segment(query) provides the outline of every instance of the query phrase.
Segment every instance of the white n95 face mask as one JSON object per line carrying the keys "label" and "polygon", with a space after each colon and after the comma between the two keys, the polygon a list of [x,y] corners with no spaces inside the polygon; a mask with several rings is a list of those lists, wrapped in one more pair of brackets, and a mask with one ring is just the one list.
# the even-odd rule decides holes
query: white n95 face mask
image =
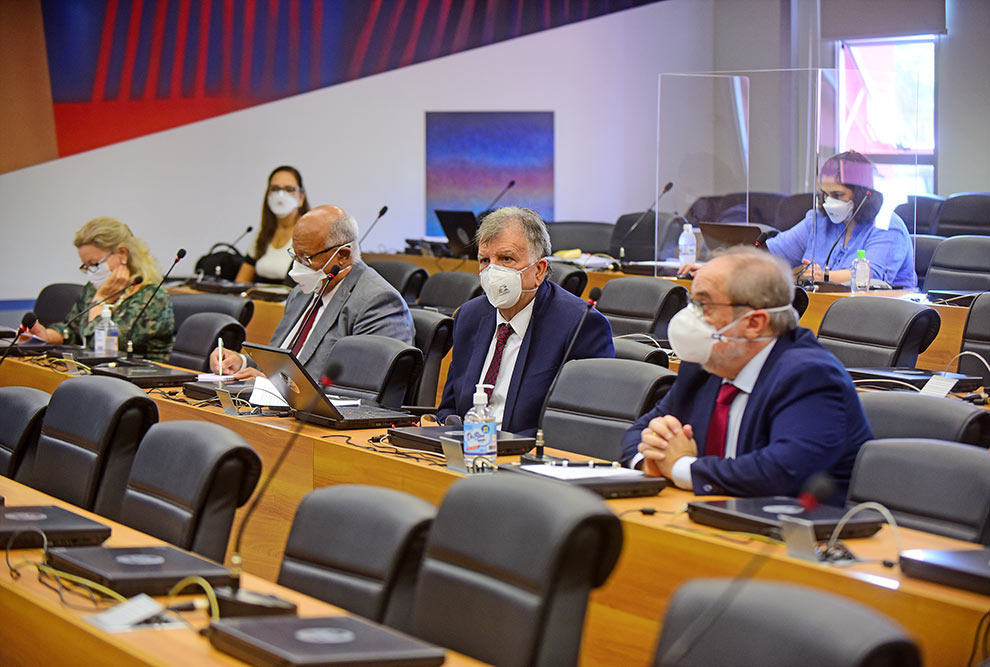
{"label": "white n95 face mask", "polygon": [[847,221],[853,211],[854,205],[852,201],[847,202],[833,197],[826,197],[823,203],[823,207],[831,222],[835,224],[841,224]]}
{"label": "white n95 face mask", "polygon": [[297,199],[283,190],[268,194],[267,201],[270,210],[279,218],[285,218],[297,208],[299,204]]}
{"label": "white n95 face mask", "polygon": [[523,292],[533,292],[537,289],[526,290],[522,289],[521,273],[536,264],[536,262],[519,270],[497,265],[491,264],[481,271],[480,280],[482,287],[491,305],[496,308],[510,308],[518,302]]}
{"label": "white n95 face mask", "polygon": [[[702,318],[700,308],[690,304],[675,314],[668,324],[668,339],[674,352],[681,361],[703,364],[709,360],[715,342],[727,342],[733,340],[768,340],[775,337],[767,336],[750,339],[739,337],[724,336],[724,332],[751,314],[757,309],[751,309],[739,317],[717,330]],[[769,312],[778,312],[791,309],[791,305],[759,309]]]}

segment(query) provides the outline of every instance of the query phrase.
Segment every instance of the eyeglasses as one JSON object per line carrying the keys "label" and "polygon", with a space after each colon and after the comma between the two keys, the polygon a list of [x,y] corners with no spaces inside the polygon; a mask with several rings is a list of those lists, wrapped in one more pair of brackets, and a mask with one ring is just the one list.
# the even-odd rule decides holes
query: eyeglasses
{"label": "eyeglasses", "polygon": [[320,255],[335,249],[350,245],[350,241],[349,243],[331,246],[311,255],[307,256],[297,254],[292,248],[288,249],[287,251],[292,260],[308,267],[312,268],[312,260]]}
{"label": "eyeglasses", "polygon": [[732,303],[708,302],[692,298],[689,302],[690,306],[694,308],[699,314],[707,314],[707,307],[712,306],[726,306],[738,308],[743,307],[752,307],[747,304]]}
{"label": "eyeglasses", "polygon": [[294,196],[298,193],[300,189],[295,186],[291,185],[285,186],[279,186],[274,184],[269,186],[268,190],[269,194],[276,194],[283,191],[290,195]]}
{"label": "eyeglasses", "polygon": [[84,263],[79,266],[80,271],[85,274],[92,274],[96,272],[98,268],[99,264],[101,264],[110,257],[113,253],[113,251],[109,252],[102,258],[93,264],[88,264]]}

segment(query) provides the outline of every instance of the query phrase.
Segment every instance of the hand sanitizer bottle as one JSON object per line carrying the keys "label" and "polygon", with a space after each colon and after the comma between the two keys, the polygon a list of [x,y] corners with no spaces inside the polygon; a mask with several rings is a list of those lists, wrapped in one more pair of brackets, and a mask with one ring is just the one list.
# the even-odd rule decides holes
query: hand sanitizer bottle
{"label": "hand sanitizer bottle", "polygon": [[476,391],[473,396],[473,406],[466,414],[463,421],[465,465],[468,471],[473,473],[484,472],[494,472],[496,465],[497,446],[496,439],[496,422],[494,414],[488,404],[488,397],[484,389],[492,385],[476,384]]}

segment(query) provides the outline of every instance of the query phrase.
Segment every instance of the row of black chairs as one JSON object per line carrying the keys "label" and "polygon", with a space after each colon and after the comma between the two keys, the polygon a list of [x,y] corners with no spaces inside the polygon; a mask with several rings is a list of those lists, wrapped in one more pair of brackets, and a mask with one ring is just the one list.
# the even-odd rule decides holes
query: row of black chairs
{"label": "row of black chairs", "polygon": [[201,421],[158,422],[158,409],[152,398],[132,384],[115,378],[91,376],[66,379],[52,394],[28,387],[0,387],[0,473],[58,498],[222,563],[234,514],[251,496],[261,473],[261,460],[251,446],[239,435],[224,427]]}

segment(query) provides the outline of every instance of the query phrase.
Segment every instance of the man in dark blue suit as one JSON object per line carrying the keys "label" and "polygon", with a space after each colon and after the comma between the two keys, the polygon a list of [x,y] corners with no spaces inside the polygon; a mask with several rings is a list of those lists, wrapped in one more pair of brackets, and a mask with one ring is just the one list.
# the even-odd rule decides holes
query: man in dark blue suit
{"label": "man in dark blue suit", "polygon": [[[479,227],[477,235],[480,278],[486,293],[466,303],[456,312],[453,333],[452,359],[438,412],[439,420],[455,413],[462,418],[471,407],[476,385],[482,382],[493,385],[489,401],[501,430],[532,436],[536,431],[543,402],[561,365],[572,337],[577,336],[568,359],[615,356],[609,323],[597,310],[589,309],[588,304],[547,279],[551,249],[546,225],[534,210],[506,206],[487,215]],[[577,327],[587,311],[587,315],[578,333]]]}
{"label": "man in dark blue suit", "polygon": [[755,249],[736,248],[699,268],[692,284],[692,303],[672,319],[668,329],[672,347],[682,361],[675,384],[653,410],[644,415],[625,433],[622,458],[652,475],[668,477],[678,486],[702,494],[722,494],[738,496],[797,495],[811,476],[825,472],[836,482],[831,504],[843,504],[857,451],[872,435],[849,375],[836,359],[820,345],[812,332],[796,325],[797,316],[790,306],[794,292],[789,269],[773,256]]}

